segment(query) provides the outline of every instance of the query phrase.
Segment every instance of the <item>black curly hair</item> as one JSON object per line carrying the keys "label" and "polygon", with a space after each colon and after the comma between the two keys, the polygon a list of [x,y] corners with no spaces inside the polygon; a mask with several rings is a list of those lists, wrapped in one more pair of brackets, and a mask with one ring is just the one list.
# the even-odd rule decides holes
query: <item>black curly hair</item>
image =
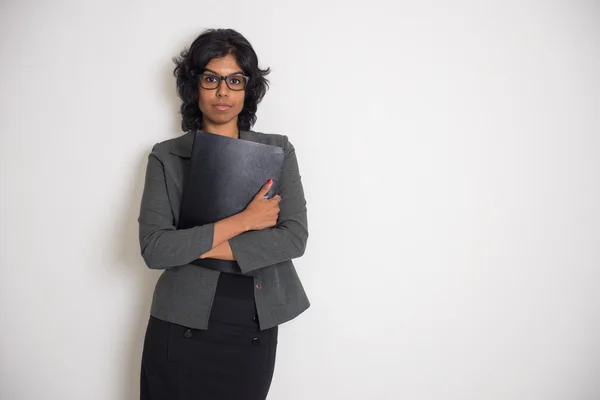
{"label": "black curly hair", "polygon": [[258,105],[268,90],[269,82],[266,77],[270,72],[270,68],[260,69],[258,65],[258,58],[252,46],[244,36],[232,29],[206,29],[193,42],[190,47],[183,50],[178,57],[174,57],[173,61],[176,65],[173,73],[176,78],[177,92],[182,101],[180,112],[182,116],[181,128],[184,132],[201,129],[203,116],[199,108],[198,76],[213,58],[220,58],[230,54],[234,57],[245,74],[250,77],[245,93],[243,109],[238,116],[238,130],[250,130],[255,123],[257,118],[256,113]]}

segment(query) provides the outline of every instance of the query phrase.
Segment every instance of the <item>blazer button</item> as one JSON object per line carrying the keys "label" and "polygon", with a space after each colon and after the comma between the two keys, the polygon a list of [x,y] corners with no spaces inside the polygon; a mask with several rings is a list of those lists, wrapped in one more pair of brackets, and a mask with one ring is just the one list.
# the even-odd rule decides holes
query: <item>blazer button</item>
{"label": "blazer button", "polygon": [[192,337],[192,333],[190,329],[187,329],[184,334],[184,335],[186,338],[190,338]]}
{"label": "blazer button", "polygon": [[257,316],[254,316],[252,320],[255,322],[257,322],[258,318]]}
{"label": "blazer button", "polygon": [[260,290],[262,287],[261,283],[257,283],[256,286],[256,288]]}
{"label": "blazer button", "polygon": [[256,337],[252,339],[252,344],[255,345],[259,345],[260,343],[260,339],[257,337]]}

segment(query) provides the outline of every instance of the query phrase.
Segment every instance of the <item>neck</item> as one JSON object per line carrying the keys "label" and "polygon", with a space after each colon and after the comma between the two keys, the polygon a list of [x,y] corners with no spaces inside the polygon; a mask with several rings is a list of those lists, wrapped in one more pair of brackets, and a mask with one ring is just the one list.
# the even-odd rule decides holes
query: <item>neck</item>
{"label": "neck", "polygon": [[202,127],[203,131],[224,136],[235,138],[239,138],[239,130],[237,124],[237,119],[225,124],[216,124],[206,121],[203,122]]}

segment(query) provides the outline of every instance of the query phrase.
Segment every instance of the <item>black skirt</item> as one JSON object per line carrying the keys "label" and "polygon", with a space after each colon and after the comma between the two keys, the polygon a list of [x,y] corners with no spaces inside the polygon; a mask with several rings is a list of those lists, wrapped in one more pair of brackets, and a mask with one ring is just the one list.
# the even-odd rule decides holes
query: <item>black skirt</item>
{"label": "black skirt", "polygon": [[145,337],[142,356],[140,400],[265,400],[270,387],[275,365],[278,331],[278,326],[260,332],[254,300],[253,277],[221,273],[212,307],[207,330],[194,329],[161,320],[150,315]]}

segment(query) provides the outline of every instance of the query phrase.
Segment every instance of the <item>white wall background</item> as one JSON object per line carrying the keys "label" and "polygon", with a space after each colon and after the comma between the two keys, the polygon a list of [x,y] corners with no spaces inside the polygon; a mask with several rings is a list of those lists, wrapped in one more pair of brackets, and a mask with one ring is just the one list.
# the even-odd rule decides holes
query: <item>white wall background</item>
{"label": "white wall background", "polygon": [[139,254],[136,223],[147,154],[154,143],[180,135],[171,59],[206,27],[236,28],[252,42],[263,66],[272,66],[271,88],[261,106],[255,130],[289,135],[297,150],[309,208],[310,239],[306,255],[295,263],[313,305],[308,311],[280,328],[278,357],[269,399],[552,400],[592,400],[600,398],[600,77],[600,3],[592,1],[516,2],[370,1],[366,4],[328,0],[299,2],[97,1],[2,1],[0,7],[0,248],[0,399],[47,399],[126,400],[138,397],[139,358],[153,287],[160,272],[147,270]]}

